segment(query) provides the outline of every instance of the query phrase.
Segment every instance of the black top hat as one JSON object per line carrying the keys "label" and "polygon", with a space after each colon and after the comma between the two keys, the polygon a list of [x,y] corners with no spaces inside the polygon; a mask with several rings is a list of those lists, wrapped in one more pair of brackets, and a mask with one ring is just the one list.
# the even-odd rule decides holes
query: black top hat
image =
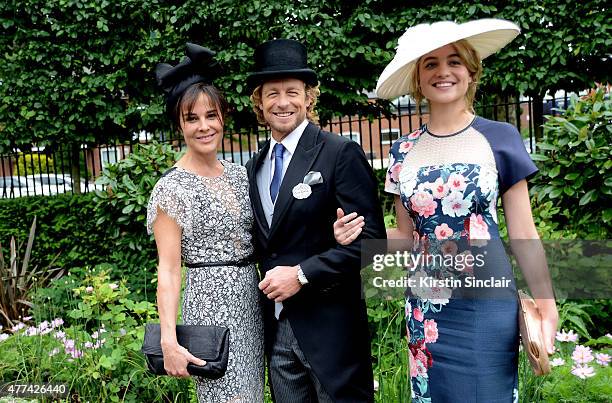
{"label": "black top hat", "polygon": [[212,84],[213,80],[219,75],[220,67],[218,63],[214,58],[216,53],[204,47],[191,43],[186,43],[186,56],[180,63],[175,66],[165,63],[158,63],[155,71],[158,84],[166,94],[166,105],[169,112],[178,101],[183,93],[190,85],[201,82],[208,84]]}
{"label": "black top hat", "polygon": [[297,78],[309,85],[314,86],[318,84],[317,76],[316,72],[307,67],[307,51],[303,44],[297,41],[288,39],[278,39],[265,42],[255,49],[255,67],[256,71],[250,74],[247,78],[247,83],[249,87],[253,88],[267,81],[279,78]]}

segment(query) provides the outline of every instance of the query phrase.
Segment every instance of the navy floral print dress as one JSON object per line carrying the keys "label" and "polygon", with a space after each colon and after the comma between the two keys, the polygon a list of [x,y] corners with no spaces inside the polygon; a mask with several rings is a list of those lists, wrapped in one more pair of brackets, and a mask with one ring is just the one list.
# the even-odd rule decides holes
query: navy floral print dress
{"label": "navy floral print dress", "polygon": [[[410,134],[401,137],[392,145],[385,190],[399,196],[412,219],[419,238],[417,249],[422,255],[444,257],[452,260],[434,259],[411,269],[411,277],[417,279],[421,277],[449,281],[434,283],[411,283],[427,285],[413,287],[407,291],[406,310],[412,402],[518,402],[517,381],[518,349],[518,309],[513,281],[511,267],[499,238],[497,212],[498,197],[513,185],[535,173],[537,169],[531,160],[516,129],[511,125],[476,117],[467,128],[451,135],[437,136],[429,132],[425,126]],[[476,284],[475,279],[490,279],[502,281]]]}

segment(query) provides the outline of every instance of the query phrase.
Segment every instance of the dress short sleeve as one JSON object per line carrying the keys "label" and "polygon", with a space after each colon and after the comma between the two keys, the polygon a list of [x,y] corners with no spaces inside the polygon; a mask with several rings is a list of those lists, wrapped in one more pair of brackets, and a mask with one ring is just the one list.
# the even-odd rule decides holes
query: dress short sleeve
{"label": "dress short sleeve", "polygon": [[399,174],[402,168],[405,157],[412,148],[422,133],[422,128],[421,128],[411,133],[403,136],[394,142],[389,151],[389,162],[385,182],[385,191],[396,195],[400,194]]}
{"label": "dress short sleeve", "polygon": [[147,233],[153,234],[153,224],[157,217],[158,213],[158,208],[164,212],[176,222],[186,235],[192,234],[191,204],[186,193],[180,191],[180,184],[177,182],[173,182],[171,176],[164,176],[156,183],[149,200],[147,210]]}
{"label": "dress short sleeve", "polygon": [[515,184],[524,179],[528,179],[534,175],[538,170],[526,149],[521,136],[517,129],[510,124],[506,123],[490,121],[479,117],[474,126],[483,133],[491,145],[495,159],[498,174],[500,194],[504,193]]}

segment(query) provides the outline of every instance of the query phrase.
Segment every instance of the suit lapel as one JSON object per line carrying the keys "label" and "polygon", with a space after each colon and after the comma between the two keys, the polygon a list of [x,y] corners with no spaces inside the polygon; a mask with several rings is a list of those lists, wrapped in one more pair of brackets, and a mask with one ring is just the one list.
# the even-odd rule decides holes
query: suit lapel
{"label": "suit lapel", "polygon": [[277,199],[275,204],[273,217],[268,238],[271,239],[277,229],[280,222],[294,200],[292,192],[294,186],[302,182],[304,177],[310,169],[322,147],[323,143],[316,144],[320,129],[310,122],[306,127],[299,141],[294,155],[292,156],[291,161],[283,178]]}
{"label": "suit lapel", "polygon": [[269,229],[261,201],[257,182],[257,172],[261,166],[268,152],[270,142],[268,141],[264,147],[253,157],[253,164],[251,165],[250,180],[250,196],[256,222],[262,233],[268,235]]}

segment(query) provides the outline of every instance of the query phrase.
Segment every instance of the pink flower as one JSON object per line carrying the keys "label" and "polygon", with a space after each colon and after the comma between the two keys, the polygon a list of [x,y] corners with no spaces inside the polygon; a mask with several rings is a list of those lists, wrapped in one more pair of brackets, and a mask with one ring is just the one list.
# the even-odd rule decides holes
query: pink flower
{"label": "pink flower", "polygon": [[27,336],[34,336],[38,334],[39,334],[39,330],[35,327],[30,327],[26,329],[25,334]]}
{"label": "pink flower", "polygon": [[418,138],[423,133],[419,130],[415,130],[406,137],[410,140],[414,140]]}
{"label": "pink flower", "polygon": [[586,364],[592,361],[593,361],[594,357],[593,356],[590,348],[585,346],[577,345],[575,348],[574,352],[572,354],[572,358],[576,364]]}
{"label": "pink flower", "polygon": [[57,331],[54,335],[55,338],[61,340],[65,340],[65,332],[61,331]]}
{"label": "pink flower", "polygon": [[412,205],[412,209],[425,218],[426,218],[434,214],[438,204],[433,200],[433,196],[428,192],[424,191],[418,191],[409,199]]}
{"label": "pink flower", "polygon": [[424,318],[424,316],[422,312],[419,308],[414,308],[413,313],[414,317],[417,321],[422,322]]}
{"label": "pink flower", "polygon": [[52,328],[53,327],[57,327],[63,325],[64,323],[63,319],[59,318],[55,318],[51,323]]}
{"label": "pink flower", "polygon": [[25,324],[21,322],[19,322],[11,328],[11,332],[15,333],[16,332],[24,328],[25,328]]}
{"label": "pink flower", "polygon": [[440,177],[436,179],[436,181],[430,184],[430,188],[435,199],[441,199],[445,197],[448,193],[449,192],[449,188]]}
{"label": "pink flower", "polygon": [[466,179],[463,175],[456,173],[452,173],[449,177],[447,181],[447,185],[450,189],[452,191],[457,191],[461,192],[466,189],[467,186]]}
{"label": "pink flower", "polygon": [[557,357],[550,361],[550,365],[554,367],[564,365],[565,363],[564,359],[559,357]]}
{"label": "pink flower", "polygon": [[428,320],[425,320],[424,324],[425,342],[428,343],[434,343],[437,341],[438,337],[438,331],[436,322],[433,320]]}
{"label": "pink flower", "polygon": [[85,289],[86,292],[88,293],[92,293],[94,289],[92,286],[87,286]]}
{"label": "pink flower", "polygon": [[75,349],[70,352],[70,354],[74,359],[82,357],[83,353],[82,351],[78,350]]}
{"label": "pink flower", "polygon": [[568,333],[564,330],[560,330],[562,331],[556,333],[556,339],[561,342],[576,342],[578,339],[578,335],[572,330],[571,329]]}
{"label": "pink flower", "polygon": [[608,366],[610,362],[611,359],[610,355],[609,355],[605,353],[596,353],[595,356],[596,362],[601,365],[604,366]]}
{"label": "pink flower", "polygon": [[572,367],[571,372],[574,375],[582,379],[586,379],[587,377],[591,377],[595,375],[594,369],[591,367],[587,365],[577,365]]}
{"label": "pink flower", "polygon": [[406,153],[410,151],[412,148],[414,144],[412,141],[404,141],[406,142],[402,142],[399,147],[399,151],[402,153]]}
{"label": "pink flower", "polygon": [[453,235],[454,231],[445,223],[442,224],[437,226],[436,227],[434,231],[437,239],[440,240],[446,239],[451,236]]}
{"label": "pink flower", "polygon": [[119,286],[115,283],[111,283],[110,285],[109,283],[109,288],[112,290],[114,290],[118,288]]}
{"label": "pink flower", "polygon": [[418,376],[417,361],[415,357],[411,354],[410,355],[409,359],[410,369],[410,377],[413,378]]}
{"label": "pink flower", "polygon": [[449,255],[453,256],[457,254],[458,248],[457,244],[455,242],[451,241],[446,241],[442,244],[441,249],[441,251],[444,256]]}
{"label": "pink flower", "polygon": [[482,246],[486,245],[486,240],[492,239],[488,231],[488,226],[481,215],[472,213],[470,217],[469,228],[469,233],[470,245],[478,246]]}
{"label": "pink flower", "polygon": [[400,162],[396,163],[389,169],[391,180],[396,183],[399,181],[399,174],[402,168],[402,163]]}

